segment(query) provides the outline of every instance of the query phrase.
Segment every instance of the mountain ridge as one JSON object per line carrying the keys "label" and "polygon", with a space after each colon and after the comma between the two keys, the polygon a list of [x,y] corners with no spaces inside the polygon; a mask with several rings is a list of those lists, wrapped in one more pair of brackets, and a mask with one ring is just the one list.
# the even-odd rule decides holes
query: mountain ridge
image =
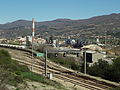
{"label": "mountain ridge", "polygon": [[[96,16],[88,19],[74,20],[69,19],[65,18],[56,19],[51,21],[37,22],[35,23],[36,27],[36,34],[43,34],[44,36],[45,32],[46,32],[51,35],[51,34],[54,35],[60,35],[65,36],[75,34],[79,34],[77,33],[81,34],[77,36],[85,35],[83,34],[87,35],[91,35],[93,34],[98,35],[102,35],[106,28],[106,32],[107,30],[109,34],[111,33],[115,33],[120,32],[120,13],[114,13],[109,15]],[[30,34],[31,32],[27,32],[27,31],[31,31],[32,23],[32,21],[20,19],[20,20],[15,21],[10,23],[4,24],[0,24],[0,30],[4,31],[5,32],[9,32],[9,30],[13,32],[16,32],[17,37],[18,36],[17,31],[22,33],[20,34],[23,35],[28,35],[28,33]]]}

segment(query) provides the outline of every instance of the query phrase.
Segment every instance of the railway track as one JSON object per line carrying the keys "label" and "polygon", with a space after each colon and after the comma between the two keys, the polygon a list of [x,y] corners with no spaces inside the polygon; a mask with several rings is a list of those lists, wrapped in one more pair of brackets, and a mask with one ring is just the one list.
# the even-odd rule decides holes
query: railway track
{"label": "railway track", "polygon": [[[91,90],[104,90],[106,89],[103,89],[103,86],[102,89],[92,85],[92,87],[88,82],[88,84],[84,82],[79,79],[81,81],[78,81],[78,80],[74,78],[69,78],[71,77],[64,75],[66,74],[61,73],[63,74],[55,74],[56,73],[58,73],[58,71],[53,71],[55,70],[48,69],[48,71],[54,73],[54,76],[55,77],[59,79],[64,80],[66,82],[70,82],[76,85],[84,87]],[[44,67],[38,66],[40,65],[33,64],[33,71],[36,73],[41,74],[43,74],[38,72],[44,72]],[[26,62],[26,60],[24,63],[24,61],[13,58],[14,60],[18,61],[18,62],[28,66],[32,64],[30,62]]]}
{"label": "railway track", "polygon": [[[102,81],[94,80],[96,79],[91,79],[91,78],[79,75],[77,73],[73,72],[72,71],[65,68],[57,65],[48,61],[47,60],[48,66],[48,72],[52,72],[54,77],[58,78],[59,79],[63,80],[67,82],[71,82],[72,84],[84,87],[90,90],[104,90],[108,89],[112,87],[116,87],[116,86]],[[18,61],[20,63],[27,65],[29,68],[31,65],[31,53],[23,51],[17,50],[7,49],[11,54],[14,60]],[[41,73],[41,75],[43,71],[44,73],[44,60],[41,60],[34,58],[34,62],[35,61],[33,65],[33,67],[36,72],[37,73]],[[18,57],[19,55],[20,57],[20,58]]]}

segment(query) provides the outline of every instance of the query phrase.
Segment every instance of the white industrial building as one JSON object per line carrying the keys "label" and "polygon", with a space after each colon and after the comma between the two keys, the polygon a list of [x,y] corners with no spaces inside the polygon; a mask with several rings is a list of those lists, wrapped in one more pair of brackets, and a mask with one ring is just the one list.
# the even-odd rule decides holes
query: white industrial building
{"label": "white industrial building", "polygon": [[98,62],[99,59],[103,59],[102,60],[107,56],[103,53],[94,51],[86,51],[86,60],[89,64],[90,65],[95,64],[93,63]]}
{"label": "white industrial building", "polygon": [[102,51],[104,50],[99,46],[94,44],[93,44],[89,45],[87,45],[83,47],[82,48],[83,52],[82,50],[82,56],[85,57],[85,51],[86,53],[86,60],[89,64],[90,65],[95,64],[93,63],[98,62],[99,58],[100,59],[104,60],[102,59],[106,58],[106,53]]}

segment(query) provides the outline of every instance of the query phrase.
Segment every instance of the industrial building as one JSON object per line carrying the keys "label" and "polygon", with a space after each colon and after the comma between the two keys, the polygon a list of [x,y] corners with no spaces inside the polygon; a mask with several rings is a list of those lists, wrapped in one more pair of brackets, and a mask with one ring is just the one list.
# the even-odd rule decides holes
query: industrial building
{"label": "industrial building", "polygon": [[106,58],[106,54],[101,47],[97,45],[91,44],[92,45],[87,45],[83,47],[82,48],[82,55],[84,59],[86,53],[86,60],[89,64],[90,65],[95,64],[93,63],[98,62],[99,58],[100,59],[104,60],[102,59]]}

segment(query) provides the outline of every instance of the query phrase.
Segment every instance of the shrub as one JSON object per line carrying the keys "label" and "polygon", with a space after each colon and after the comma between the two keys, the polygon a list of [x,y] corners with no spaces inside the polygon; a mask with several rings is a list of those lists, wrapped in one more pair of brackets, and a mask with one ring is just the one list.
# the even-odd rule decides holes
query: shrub
{"label": "shrub", "polygon": [[64,57],[66,58],[62,57],[57,56],[59,57],[54,57],[54,55],[49,54],[48,56],[50,59],[52,61],[65,67],[70,68],[74,70],[76,70],[80,71],[80,64],[76,63],[73,59],[74,58]]}
{"label": "shrub", "polygon": [[109,65],[108,62],[100,60],[96,63],[94,64],[92,65],[94,66],[88,67],[88,74],[96,76],[101,77],[105,79],[117,82],[120,82],[120,57],[119,57],[114,60],[113,61],[112,65]]}

